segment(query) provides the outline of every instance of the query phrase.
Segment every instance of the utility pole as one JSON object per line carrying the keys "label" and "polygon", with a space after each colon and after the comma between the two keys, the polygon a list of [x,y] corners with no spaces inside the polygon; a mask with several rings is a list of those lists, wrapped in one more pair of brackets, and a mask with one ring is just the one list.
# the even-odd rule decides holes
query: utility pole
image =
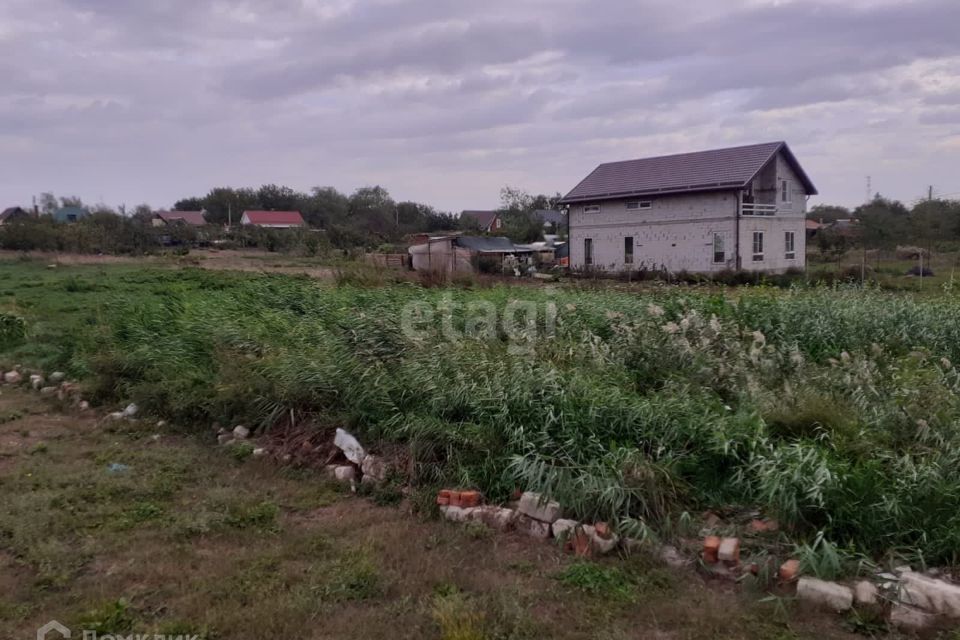
{"label": "utility pole", "polygon": [[869,203],[872,199],[872,178],[868,175],[866,178],[866,203]]}
{"label": "utility pole", "polygon": [[933,187],[931,184],[928,188],[928,201],[932,201],[933,199]]}
{"label": "utility pole", "polygon": [[228,229],[232,227],[232,207],[231,203],[228,202],[228,226],[227,224]]}

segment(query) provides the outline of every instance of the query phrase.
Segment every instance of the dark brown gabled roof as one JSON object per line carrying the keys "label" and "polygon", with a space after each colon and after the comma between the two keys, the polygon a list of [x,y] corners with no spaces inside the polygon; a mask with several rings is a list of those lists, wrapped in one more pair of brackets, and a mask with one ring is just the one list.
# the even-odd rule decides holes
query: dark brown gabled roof
{"label": "dark brown gabled roof", "polygon": [[489,229],[491,225],[498,215],[496,211],[476,210],[464,210],[461,214],[461,218],[468,218],[472,219],[483,229]]}
{"label": "dark brown gabled roof", "polygon": [[802,183],[808,195],[817,195],[816,189],[784,141],[761,144],[601,164],[560,201],[565,203],[659,194],[671,194],[744,188],[778,152],[782,153]]}
{"label": "dark brown gabled roof", "polygon": [[159,211],[155,213],[157,217],[167,223],[182,223],[195,226],[202,226],[207,224],[203,211]]}

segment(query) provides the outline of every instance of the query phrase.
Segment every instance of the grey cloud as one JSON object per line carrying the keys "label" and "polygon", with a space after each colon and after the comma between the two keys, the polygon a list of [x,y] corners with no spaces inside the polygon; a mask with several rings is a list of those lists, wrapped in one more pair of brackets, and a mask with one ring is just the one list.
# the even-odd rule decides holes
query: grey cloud
{"label": "grey cloud", "polygon": [[[786,137],[815,174],[829,175],[837,187],[824,198],[849,203],[862,189],[854,187],[878,160],[876,151],[910,138],[904,181],[960,159],[957,148],[937,143],[956,133],[960,81],[959,4],[953,0],[917,0],[907,3],[825,0],[783,2],[676,0],[489,0],[485,3],[426,0],[167,0],[147,3],[100,0],[7,0],[0,8],[0,153],[15,152],[20,162],[0,180],[0,203],[24,201],[42,189],[161,204],[221,182],[278,181],[298,187],[333,183],[345,189],[376,180],[399,192],[449,209],[492,205],[506,175],[555,192],[602,160]],[[462,181],[441,186],[415,176],[414,170]]]}

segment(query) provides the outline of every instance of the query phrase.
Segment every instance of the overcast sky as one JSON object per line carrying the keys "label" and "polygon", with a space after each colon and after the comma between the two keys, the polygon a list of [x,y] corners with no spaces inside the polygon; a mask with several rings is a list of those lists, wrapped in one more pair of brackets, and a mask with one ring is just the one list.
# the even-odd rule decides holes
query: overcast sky
{"label": "overcast sky", "polygon": [[505,183],[534,192],[567,192],[599,162],[782,139],[787,140],[822,194],[813,201],[855,205],[864,200],[867,174],[877,192],[910,202],[934,185],[938,194],[960,194],[960,0],[728,0],[610,1],[568,0],[251,0],[244,2],[204,0],[2,0],[0,4],[0,205],[26,204],[43,190],[114,205],[167,207],[182,196],[205,194],[213,186],[255,186],[273,182],[301,189],[329,185],[348,192],[362,185],[382,184],[397,198],[424,201],[446,210],[493,207]]}

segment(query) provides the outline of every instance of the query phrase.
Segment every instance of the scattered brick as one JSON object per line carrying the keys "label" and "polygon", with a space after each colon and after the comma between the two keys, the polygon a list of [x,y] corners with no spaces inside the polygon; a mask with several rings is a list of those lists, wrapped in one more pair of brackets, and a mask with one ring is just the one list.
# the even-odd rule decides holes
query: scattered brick
{"label": "scattered brick", "polygon": [[798,577],[800,570],[800,561],[795,559],[790,559],[783,563],[779,570],[779,577],[782,582],[789,582],[794,580]]}
{"label": "scattered brick", "polygon": [[449,505],[449,495],[444,496],[441,492],[436,499],[436,503],[441,506]]}
{"label": "scattered brick", "polygon": [[599,522],[594,524],[594,528],[597,535],[601,538],[606,539],[611,539],[612,533],[608,524],[604,522]]}
{"label": "scattered brick", "polygon": [[721,543],[721,539],[716,536],[708,536],[704,538],[703,549],[703,561],[708,564],[713,564],[717,563],[719,559],[718,554]]}
{"label": "scattered brick", "polygon": [[461,507],[461,492],[452,490],[449,493],[449,500],[448,504],[453,507]]}

